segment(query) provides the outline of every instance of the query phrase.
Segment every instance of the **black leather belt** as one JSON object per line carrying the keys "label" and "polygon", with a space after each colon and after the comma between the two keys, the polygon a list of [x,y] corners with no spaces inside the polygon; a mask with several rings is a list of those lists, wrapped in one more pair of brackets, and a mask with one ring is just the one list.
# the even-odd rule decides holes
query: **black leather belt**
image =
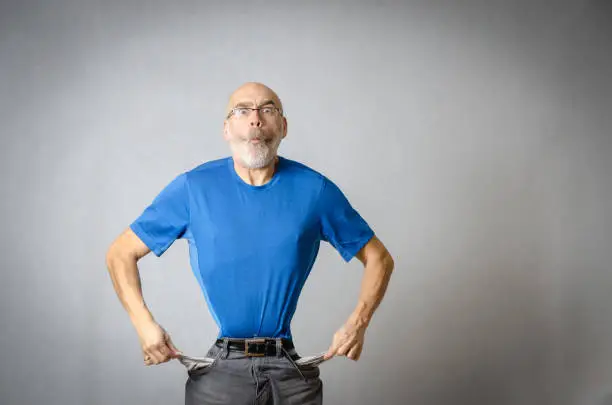
{"label": "black leather belt", "polygon": [[[264,356],[277,356],[276,344],[276,340],[269,338],[260,338],[238,339],[233,338],[228,341],[228,348],[230,351],[241,352],[248,356],[255,356],[259,357]],[[286,339],[281,339],[282,347],[287,351],[294,348],[293,341]],[[215,344],[219,347],[223,347],[224,339],[217,339]]]}

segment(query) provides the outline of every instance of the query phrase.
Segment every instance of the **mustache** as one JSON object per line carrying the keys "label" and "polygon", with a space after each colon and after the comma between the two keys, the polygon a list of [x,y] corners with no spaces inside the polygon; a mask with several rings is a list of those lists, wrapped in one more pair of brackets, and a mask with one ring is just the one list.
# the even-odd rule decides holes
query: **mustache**
{"label": "mustache", "polygon": [[255,139],[264,140],[268,140],[272,138],[271,136],[265,134],[262,130],[258,129],[252,129],[245,135],[244,139],[249,141]]}

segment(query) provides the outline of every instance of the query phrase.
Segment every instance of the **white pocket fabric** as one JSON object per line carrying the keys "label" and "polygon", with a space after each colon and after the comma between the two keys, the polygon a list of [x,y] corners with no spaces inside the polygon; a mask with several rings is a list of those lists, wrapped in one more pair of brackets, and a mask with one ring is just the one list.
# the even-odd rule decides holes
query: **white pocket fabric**
{"label": "white pocket fabric", "polygon": [[328,352],[322,352],[320,353],[315,355],[302,357],[299,359],[295,361],[296,365],[301,366],[316,366],[324,362],[324,355]]}
{"label": "white pocket fabric", "polygon": [[176,358],[190,371],[203,368],[212,365],[215,361],[215,359],[210,357],[194,357],[186,355],[180,355]]}

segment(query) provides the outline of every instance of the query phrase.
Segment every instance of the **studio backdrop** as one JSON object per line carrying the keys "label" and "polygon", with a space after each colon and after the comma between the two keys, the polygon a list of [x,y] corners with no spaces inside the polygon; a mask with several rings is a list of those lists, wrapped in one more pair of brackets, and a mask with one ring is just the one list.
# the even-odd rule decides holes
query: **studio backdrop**
{"label": "studio backdrop", "polygon": [[[288,134],[278,153],[322,172],[337,184],[393,254],[396,265],[387,293],[369,328],[360,361],[337,358],[321,365],[325,404],[603,405],[612,403],[612,81],[612,14],[607,1],[433,1],[335,2],[4,1],[0,5],[0,266],[0,404],[180,404],[183,400],[186,370],[177,360],[154,367],[144,366],[137,336],[113,289],[104,258],[110,244],[176,174],[230,153],[222,137],[223,112],[230,92],[247,80],[265,83],[281,96],[288,121]],[[160,259],[151,254],[139,262],[145,299],[156,319],[185,353],[204,355],[218,331],[189,265],[187,243],[179,239]],[[291,325],[296,344],[304,354],[324,351],[356,303],[363,269],[356,259],[347,264],[329,244],[323,244]]]}

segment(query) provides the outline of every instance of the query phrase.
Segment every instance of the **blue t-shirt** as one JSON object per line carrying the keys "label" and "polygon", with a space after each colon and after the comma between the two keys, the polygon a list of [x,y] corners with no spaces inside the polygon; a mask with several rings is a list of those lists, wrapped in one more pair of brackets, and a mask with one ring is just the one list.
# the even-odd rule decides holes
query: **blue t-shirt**
{"label": "blue t-shirt", "polygon": [[175,177],[130,226],[135,233],[157,256],[161,256],[176,239],[183,238],[188,241],[191,268],[201,287],[211,313],[219,328],[219,337],[247,338],[252,337],[292,338],[290,326],[302,288],[312,268],[318,253],[321,240],[329,242],[347,263],[373,237],[373,230],[352,206],[338,187],[325,176],[298,162],[280,156],[273,179],[261,186],[249,185],[240,178],[234,168],[233,158],[229,157],[204,163]]}

